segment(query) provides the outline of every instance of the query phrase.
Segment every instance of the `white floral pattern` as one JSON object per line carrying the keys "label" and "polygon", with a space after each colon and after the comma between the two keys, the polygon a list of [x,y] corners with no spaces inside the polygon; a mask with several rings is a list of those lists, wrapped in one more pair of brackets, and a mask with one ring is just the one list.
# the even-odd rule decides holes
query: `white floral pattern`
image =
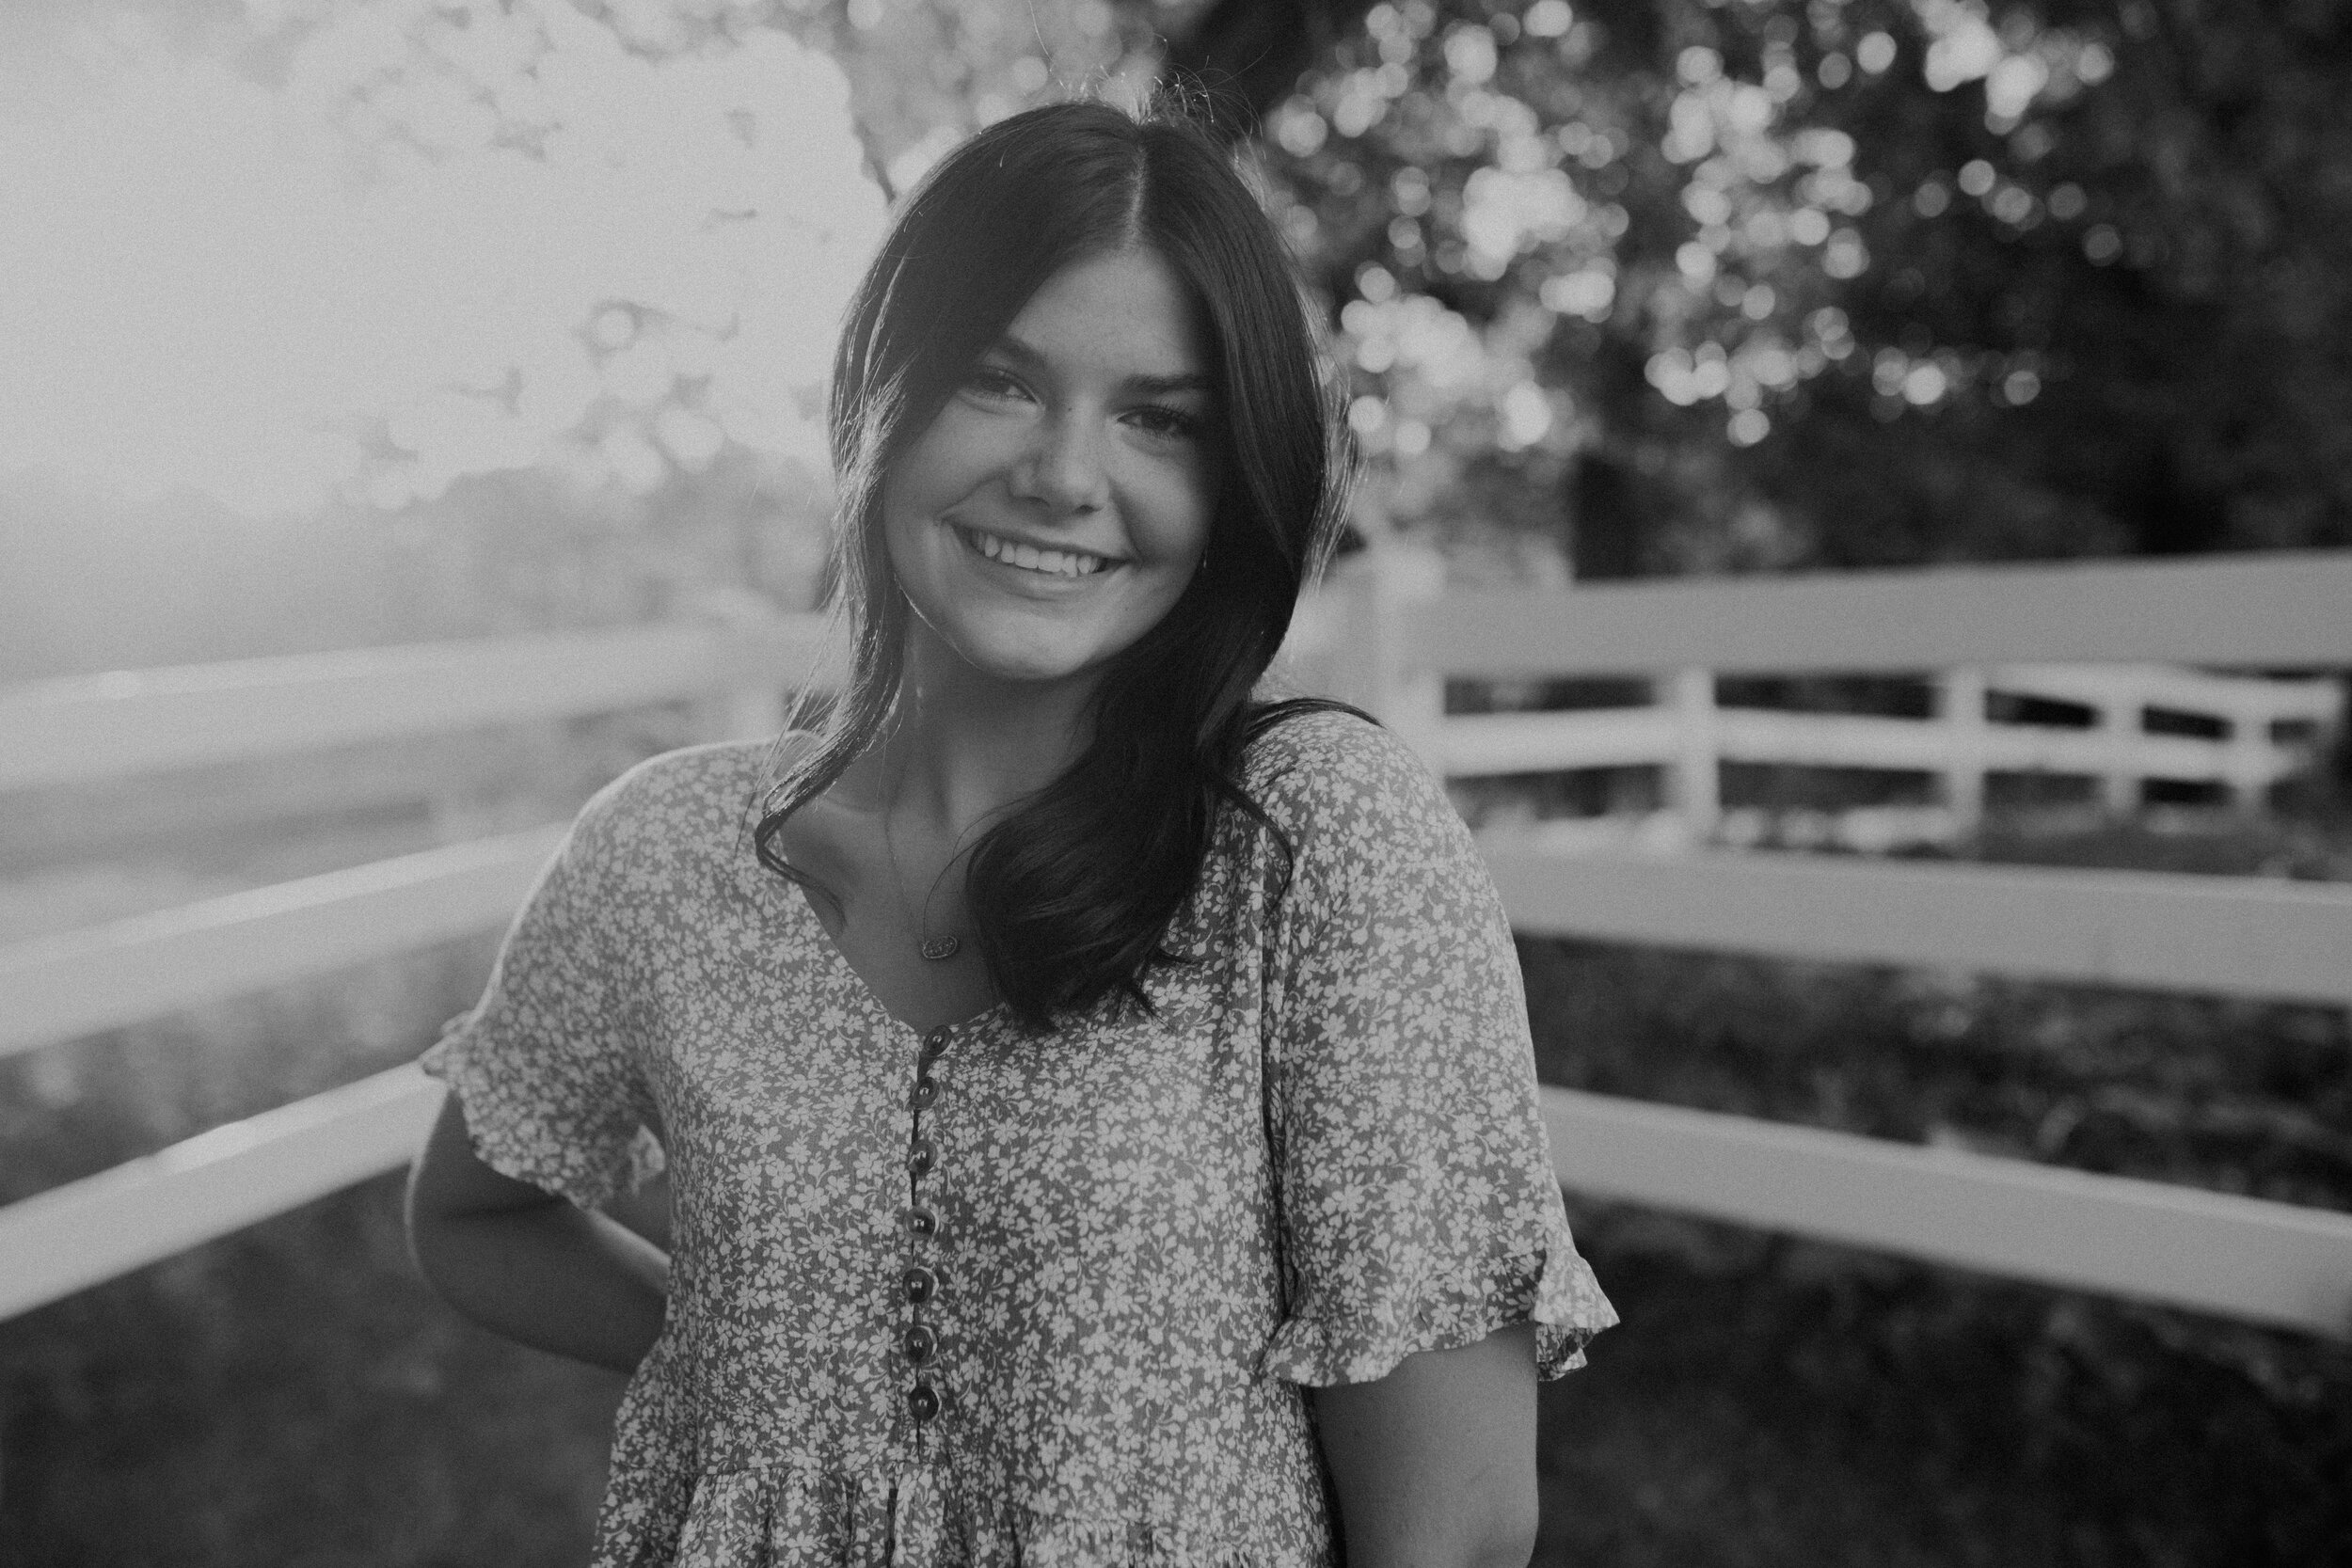
{"label": "white floral pattern", "polygon": [[[1025,1033],[1001,1006],[927,1039],[888,1015],[836,949],[799,889],[755,865],[748,840],[766,752],[741,744],[676,752],[636,768],[591,802],[516,923],[485,995],[424,1058],[460,1095],[479,1154],[500,1171],[596,1206],[669,1162],[674,1182],[674,1275],[667,1323],[623,1402],[596,1559],[601,1568],[659,1564],[1320,1568],[1335,1560],[1325,1479],[1302,1386],[1376,1379],[1411,1352],[1468,1344],[1508,1323],[1534,1321],[1542,1375],[1565,1372],[1614,1315],[1572,1243],[1537,1115],[1522,990],[1505,918],[1467,831],[1419,761],[1390,735],[1343,713],[1283,721],[1253,746],[1246,779],[1297,850],[1290,865],[1263,827],[1231,809],[1167,945],[1196,959],[1148,979],[1154,1017],[1105,1006],[1047,1037]],[[920,1323],[936,1345],[914,1364],[904,1336]]]}

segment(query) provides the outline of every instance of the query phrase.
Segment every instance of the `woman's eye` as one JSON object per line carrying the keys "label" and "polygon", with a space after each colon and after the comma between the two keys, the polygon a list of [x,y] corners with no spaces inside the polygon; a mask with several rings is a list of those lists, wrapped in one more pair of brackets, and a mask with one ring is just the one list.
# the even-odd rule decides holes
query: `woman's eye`
{"label": "woman's eye", "polygon": [[1182,409],[1161,405],[1147,405],[1134,410],[1130,418],[1149,434],[1174,438],[1193,438],[1200,434],[1204,421],[1200,416]]}
{"label": "woman's eye", "polygon": [[992,397],[1014,397],[1025,395],[1025,390],[1015,376],[1005,371],[992,367],[982,366],[976,369],[967,379],[966,386],[968,389]]}

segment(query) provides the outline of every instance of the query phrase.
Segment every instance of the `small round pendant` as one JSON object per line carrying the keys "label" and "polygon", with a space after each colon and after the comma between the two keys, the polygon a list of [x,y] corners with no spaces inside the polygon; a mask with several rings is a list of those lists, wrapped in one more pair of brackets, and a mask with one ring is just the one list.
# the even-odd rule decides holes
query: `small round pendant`
{"label": "small round pendant", "polygon": [[922,940],[919,949],[922,958],[928,960],[943,960],[952,957],[959,951],[960,943],[957,936],[950,934],[944,936]]}

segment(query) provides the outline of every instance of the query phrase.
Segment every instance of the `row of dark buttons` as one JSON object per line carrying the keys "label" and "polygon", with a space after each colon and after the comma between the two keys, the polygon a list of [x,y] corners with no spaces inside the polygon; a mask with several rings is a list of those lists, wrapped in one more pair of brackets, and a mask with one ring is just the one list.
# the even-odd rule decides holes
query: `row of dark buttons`
{"label": "row of dark buttons", "polygon": [[[939,1090],[930,1068],[946,1048],[950,1037],[948,1029],[939,1028],[926,1033],[909,1106],[918,1120],[906,1161],[911,1179],[917,1183],[934,1168],[937,1154],[930,1139],[922,1134],[920,1116],[936,1102]],[[928,1366],[939,1349],[937,1332],[931,1325],[916,1320],[902,1330],[898,1346],[913,1367]],[[939,1287],[938,1275],[931,1268],[918,1264],[906,1267],[900,1277],[901,1293],[909,1305],[919,1308],[935,1299]],[[930,1383],[918,1380],[906,1395],[909,1412],[918,1424],[933,1420],[943,1408],[940,1395]],[[904,1221],[911,1235],[921,1243],[937,1240],[941,1228],[935,1211],[917,1203],[910,1207]]]}

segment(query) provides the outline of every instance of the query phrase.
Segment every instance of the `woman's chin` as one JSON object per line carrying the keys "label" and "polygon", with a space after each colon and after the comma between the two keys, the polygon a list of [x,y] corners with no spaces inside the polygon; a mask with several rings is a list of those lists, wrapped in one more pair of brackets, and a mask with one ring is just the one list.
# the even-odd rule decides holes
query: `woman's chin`
{"label": "woman's chin", "polygon": [[1028,641],[966,637],[950,641],[946,649],[960,676],[983,682],[1043,689],[1088,678],[1099,670],[1103,661],[1096,648],[1043,645]]}

